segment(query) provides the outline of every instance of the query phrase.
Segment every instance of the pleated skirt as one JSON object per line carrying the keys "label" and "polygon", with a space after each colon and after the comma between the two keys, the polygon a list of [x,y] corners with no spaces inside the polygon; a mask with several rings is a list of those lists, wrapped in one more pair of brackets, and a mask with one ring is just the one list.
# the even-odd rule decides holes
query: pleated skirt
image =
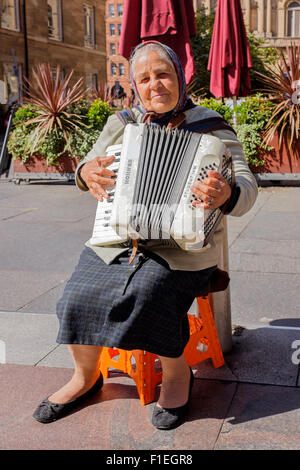
{"label": "pleated skirt", "polygon": [[180,357],[189,339],[189,326],[187,313],[195,297],[200,295],[217,266],[198,271],[171,270],[166,262],[151,252],[139,251],[132,264],[129,264],[130,250],[116,259],[109,266],[100,259],[92,249],[85,247],[70,279],[67,283],[62,297],[57,304],[57,314],[59,321],[57,343],[95,345],[120,348],[126,350],[140,349],[167,357]]}

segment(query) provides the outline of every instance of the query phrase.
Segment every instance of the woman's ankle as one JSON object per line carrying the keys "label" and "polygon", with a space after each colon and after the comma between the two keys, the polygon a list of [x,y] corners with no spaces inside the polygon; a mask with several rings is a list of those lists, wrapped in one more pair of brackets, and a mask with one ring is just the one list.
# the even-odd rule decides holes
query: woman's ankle
{"label": "woman's ankle", "polygon": [[66,384],[56,392],[51,395],[48,399],[50,402],[57,403],[61,404],[69,402],[77,398],[81,395],[87,392],[95,383],[99,376],[99,371],[98,375],[94,374],[89,377],[85,376],[79,376],[75,374],[67,384]]}

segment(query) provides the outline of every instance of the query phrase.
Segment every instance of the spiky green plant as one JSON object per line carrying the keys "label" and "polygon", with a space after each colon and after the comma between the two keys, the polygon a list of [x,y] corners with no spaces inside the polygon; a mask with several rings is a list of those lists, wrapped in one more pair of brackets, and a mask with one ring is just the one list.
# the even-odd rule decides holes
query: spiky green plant
{"label": "spiky green plant", "polygon": [[279,135],[279,149],[285,139],[290,149],[299,140],[300,116],[300,100],[297,96],[297,89],[300,84],[300,41],[298,45],[293,42],[291,45],[286,47],[286,58],[282,50],[280,53],[280,59],[274,68],[266,66],[269,72],[269,76],[256,72],[267,86],[263,91],[269,95],[269,100],[273,102],[276,106],[265,128],[264,141],[268,144],[277,132]]}
{"label": "spiky green plant", "polygon": [[70,86],[70,81],[73,75],[73,70],[66,77],[62,79],[60,66],[57,66],[55,79],[49,64],[39,64],[33,71],[33,82],[27,81],[26,86],[26,95],[25,99],[27,103],[34,107],[36,116],[26,122],[26,126],[30,126],[34,128],[28,141],[28,146],[31,153],[52,133],[62,133],[66,144],[66,148],[70,150],[70,132],[77,127],[81,127],[85,125],[80,116],[74,113],[70,113],[67,108],[83,99],[85,93],[82,76],[74,85]]}

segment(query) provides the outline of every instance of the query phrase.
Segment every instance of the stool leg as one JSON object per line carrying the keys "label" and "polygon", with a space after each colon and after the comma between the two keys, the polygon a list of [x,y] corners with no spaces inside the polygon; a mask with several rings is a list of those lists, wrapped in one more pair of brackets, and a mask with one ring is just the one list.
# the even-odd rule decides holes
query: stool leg
{"label": "stool leg", "polygon": [[211,356],[212,361],[215,368],[220,367],[225,363],[222,350],[220,344],[214,320],[208,297],[198,297],[197,301],[201,318],[202,318],[203,324],[207,330],[209,337],[209,346],[212,348],[213,352]]}

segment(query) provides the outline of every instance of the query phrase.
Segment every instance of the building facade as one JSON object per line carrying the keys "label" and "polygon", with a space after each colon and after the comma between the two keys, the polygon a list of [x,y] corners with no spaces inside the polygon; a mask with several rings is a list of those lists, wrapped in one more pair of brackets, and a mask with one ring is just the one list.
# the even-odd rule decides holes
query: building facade
{"label": "building facade", "polygon": [[131,91],[129,77],[129,65],[127,60],[118,53],[122,25],[123,13],[123,0],[106,0],[106,13],[105,17],[106,27],[106,35],[107,73],[107,84],[110,90],[110,97],[116,105],[121,105],[131,97]]}
{"label": "building facade", "polygon": [[32,67],[42,63],[49,63],[54,71],[57,65],[61,66],[62,73],[66,75],[74,69],[74,80],[83,77],[88,88],[106,80],[105,15],[105,0],[43,0],[0,0],[0,79],[5,81],[9,102],[18,98],[20,90],[22,76],[26,75],[30,79],[32,75]]}
{"label": "building facade", "polygon": [[[248,31],[254,32],[259,36],[265,39],[265,43],[277,47],[284,47],[289,44],[293,40],[300,37],[300,1],[284,0],[241,0],[241,4],[244,16],[245,25]],[[209,13],[216,5],[218,0],[194,0],[194,9],[204,6]]]}

